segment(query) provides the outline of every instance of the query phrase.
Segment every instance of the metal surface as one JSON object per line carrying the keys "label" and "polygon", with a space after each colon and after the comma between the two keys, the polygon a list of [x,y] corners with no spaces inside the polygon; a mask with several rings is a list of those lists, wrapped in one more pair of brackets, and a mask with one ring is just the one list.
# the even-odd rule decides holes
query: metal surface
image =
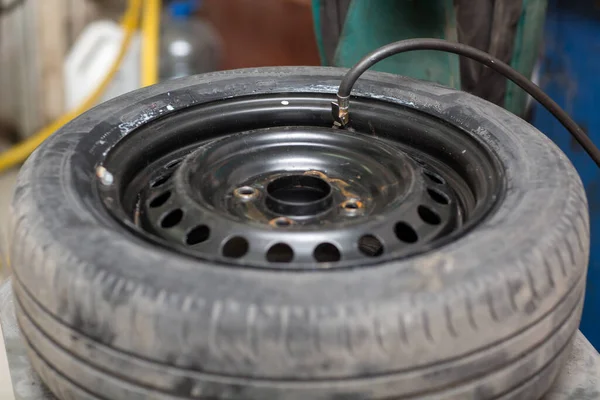
{"label": "metal surface", "polygon": [[[12,288],[10,280],[0,285],[0,323],[4,337],[4,345],[6,349],[13,386],[16,400],[56,400],[54,396],[48,391],[34,371],[28,360],[24,343],[20,338],[14,310]],[[581,333],[577,331],[570,357],[561,374],[549,392],[542,400],[594,400],[600,398],[600,356]]]}
{"label": "metal surface", "polygon": [[242,264],[262,268],[323,268],[367,265],[379,260],[394,259],[429,250],[444,240],[452,240],[490,212],[503,190],[502,172],[494,155],[475,137],[424,114],[378,101],[358,100],[353,103],[353,132],[331,128],[328,115],[331,96],[297,94],[293,97],[265,96],[221,101],[176,114],[148,125],[124,140],[108,153],[106,163],[96,169],[100,196],[111,214],[137,234],[174,250],[215,262]]}

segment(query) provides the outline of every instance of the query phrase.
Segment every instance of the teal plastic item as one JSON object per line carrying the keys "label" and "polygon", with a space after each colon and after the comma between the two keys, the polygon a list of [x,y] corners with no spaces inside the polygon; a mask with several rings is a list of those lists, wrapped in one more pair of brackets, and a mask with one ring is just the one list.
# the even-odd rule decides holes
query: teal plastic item
{"label": "teal plastic item", "polygon": [[[452,0],[422,0],[416,1],[378,0],[376,1],[352,1],[349,7],[334,59],[333,65],[349,68],[370,52],[377,48],[398,40],[417,37],[426,37],[439,38],[457,41],[456,21]],[[459,60],[457,56],[435,51],[421,51],[393,56],[375,65],[372,69],[383,72],[396,73],[420,79],[432,81],[455,88],[460,88]],[[320,2],[325,0],[313,0],[313,14],[315,19],[316,33],[322,61],[325,58],[320,30]],[[405,2],[408,6],[398,6]]]}
{"label": "teal plastic item", "polygon": [[[457,42],[457,23],[453,0],[373,0],[352,0],[349,4],[335,53],[330,65],[349,68],[367,54],[380,47],[396,41],[412,38],[440,38]],[[423,80],[431,81],[460,90],[460,66],[458,56],[436,51],[418,51],[394,56],[375,65],[374,70],[399,74]],[[542,39],[547,0],[522,0],[522,10],[516,30],[511,66],[526,76],[530,76],[537,60]],[[508,81],[504,101],[504,107],[515,114],[524,115],[527,97],[519,87]],[[333,0],[313,0],[313,15],[318,46],[323,64],[327,65],[321,29],[321,7],[324,2]]]}

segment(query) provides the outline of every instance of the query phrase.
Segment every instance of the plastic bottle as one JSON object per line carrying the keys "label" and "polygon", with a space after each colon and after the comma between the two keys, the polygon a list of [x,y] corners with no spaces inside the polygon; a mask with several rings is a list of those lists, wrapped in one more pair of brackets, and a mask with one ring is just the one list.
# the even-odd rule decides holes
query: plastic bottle
{"label": "plastic bottle", "polygon": [[[108,20],[103,20],[90,23],[81,34],[70,51],[64,64],[65,102],[66,109],[73,109],[86,99],[103,79],[116,58],[124,36],[122,28],[115,22]],[[136,89],[140,87],[140,38],[138,33],[133,39],[119,70],[103,96],[102,102]]]}
{"label": "plastic bottle", "polygon": [[180,0],[167,3],[161,25],[161,54],[159,75],[161,81],[171,79],[213,71],[219,68],[221,48],[220,39],[213,27],[207,22],[194,15],[200,6],[200,2],[193,0]]}

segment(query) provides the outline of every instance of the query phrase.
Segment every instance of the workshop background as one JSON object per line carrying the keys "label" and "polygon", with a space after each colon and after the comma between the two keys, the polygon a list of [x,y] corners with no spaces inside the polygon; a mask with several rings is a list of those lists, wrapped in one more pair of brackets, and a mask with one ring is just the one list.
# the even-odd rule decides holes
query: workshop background
{"label": "workshop background", "polygon": [[[119,0],[0,0],[0,151],[5,151],[17,142],[31,136],[78,104],[95,89],[116,55],[123,32],[118,24],[125,4]],[[161,80],[216,70],[262,66],[344,64],[344,57],[351,61],[361,50],[350,35],[341,39],[335,60],[328,57],[318,24],[313,24],[313,16],[320,19],[319,1],[301,0],[206,0],[166,2],[162,21],[159,68]],[[514,20],[526,27],[541,26],[540,17],[546,11],[540,51],[525,52],[534,62],[533,77],[547,93],[571,115],[596,143],[600,143],[600,114],[596,109],[600,84],[600,3],[594,0],[550,0],[530,2],[530,13],[524,12]],[[600,313],[600,177],[598,169],[580,147],[548,112],[534,103],[523,115],[558,144],[576,166],[584,182],[589,200],[592,225],[592,251],[588,276],[586,298],[581,331],[600,350],[600,330],[594,317]],[[141,86],[139,59],[141,41],[138,34],[115,80],[104,99]],[[16,169],[0,172],[0,221],[4,221],[16,173]],[[9,275],[4,262],[0,270],[0,277]],[[431,5],[437,1],[423,1],[417,9],[425,11],[424,3]],[[453,85],[445,76],[432,79]],[[427,34],[430,30],[422,29],[421,33]],[[379,4],[393,4],[383,0]],[[450,3],[438,0],[441,5]]]}
{"label": "workshop background", "polygon": [[[121,37],[116,30],[125,6],[125,0],[0,0],[0,86],[0,151],[5,151],[18,141],[30,137],[67,111],[74,101],[81,101],[82,91],[89,94],[98,83],[114,58]],[[195,52],[203,55],[196,63],[186,58],[176,63],[172,57],[164,63],[163,74],[173,73],[176,69],[197,73],[220,69],[284,65],[320,65],[320,60],[314,33],[310,0],[218,0],[186,1],[169,5],[163,2],[166,9],[162,16],[161,52],[166,53],[170,45],[179,55],[195,45]],[[5,244],[4,230],[14,183],[18,172],[17,168],[0,172],[0,254]],[[0,399],[13,399],[13,393],[4,346],[0,346]],[[128,64],[128,72],[122,70],[120,82],[111,94],[117,94],[120,86],[133,89],[140,85],[139,66]],[[0,267],[0,284],[9,274],[5,261]],[[80,61],[82,53],[85,58],[97,60],[96,64]],[[77,71],[68,76],[67,71]]]}

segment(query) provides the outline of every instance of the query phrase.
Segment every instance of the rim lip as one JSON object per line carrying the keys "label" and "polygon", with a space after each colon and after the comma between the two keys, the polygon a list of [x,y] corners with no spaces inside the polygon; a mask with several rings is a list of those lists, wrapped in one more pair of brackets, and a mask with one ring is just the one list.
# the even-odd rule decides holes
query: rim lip
{"label": "rim lip", "polygon": [[[127,231],[140,239],[180,255],[222,266],[248,268],[258,270],[263,270],[296,272],[341,270],[359,267],[381,265],[410,259],[447,245],[466,235],[475,227],[483,222],[492,215],[505,196],[507,183],[504,174],[500,173],[503,164],[500,158],[490,146],[469,131],[454,123],[432,115],[420,109],[389,101],[362,95],[353,98],[353,101],[375,101],[394,107],[404,109],[423,118],[437,121],[447,125],[483,149],[492,169],[498,174],[492,201],[488,209],[480,209],[478,214],[469,218],[457,229],[422,245],[418,249],[407,254],[391,257],[365,257],[361,259],[339,260],[329,268],[322,268],[322,263],[317,262],[298,264],[268,262],[258,265],[243,259],[229,258],[222,256],[221,251],[224,245],[232,238],[240,235],[232,231],[218,245],[219,253],[197,253],[180,244],[172,242],[156,234],[140,229],[121,208],[115,215],[115,209],[109,206],[103,201],[105,211],[109,214],[111,222],[121,227],[125,227]],[[182,109],[175,113],[184,113],[199,107],[205,107],[224,102],[259,98],[290,98],[286,94],[276,92],[254,95],[244,95],[215,100]],[[199,140],[193,144],[193,151],[180,148],[169,153],[178,152],[185,156],[190,155],[199,147],[244,131],[242,130]],[[332,101],[335,97],[332,93],[294,92],[294,97],[325,97]],[[123,141],[118,141],[105,155],[103,166],[108,164],[112,153]],[[108,191],[113,192],[112,189],[103,188],[101,182],[96,182],[96,196]],[[329,238],[322,243],[332,243],[339,248],[339,244],[335,238]],[[440,177],[438,171],[427,166],[429,174]],[[174,114],[150,121],[148,125],[161,121]],[[131,131],[135,136],[135,131],[148,127],[143,125]],[[422,163],[416,160],[409,153],[409,159]],[[368,236],[371,232],[363,232],[363,236]],[[279,242],[274,240],[268,247]],[[166,153],[154,160],[164,157]],[[309,125],[317,127],[321,125]],[[441,161],[435,160],[443,165]],[[175,163],[180,164],[181,160]]]}

